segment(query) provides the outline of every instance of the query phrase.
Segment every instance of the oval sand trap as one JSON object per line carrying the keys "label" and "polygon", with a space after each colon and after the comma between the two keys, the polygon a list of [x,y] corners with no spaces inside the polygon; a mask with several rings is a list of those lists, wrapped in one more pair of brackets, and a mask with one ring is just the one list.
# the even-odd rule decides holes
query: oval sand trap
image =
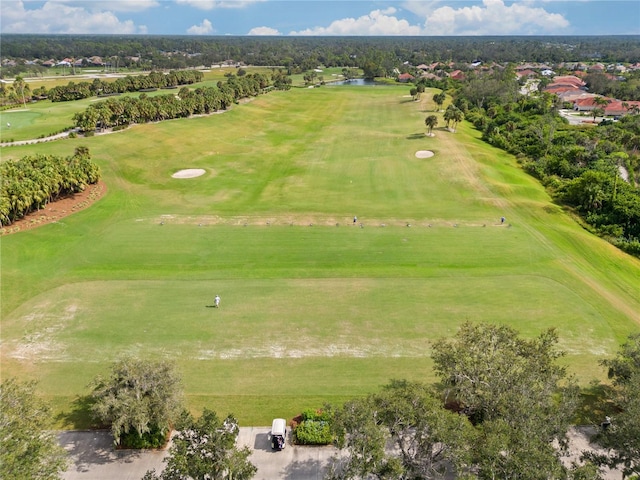
{"label": "oval sand trap", "polygon": [[177,172],[172,175],[172,178],[192,178],[197,177],[202,175],[207,172],[203,169],[185,169]]}
{"label": "oval sand trap", "polygon": [[415,153],[416,158],[424,159],[425,158],[429,158],[433,156],[434,156],[434,152],[426,150],[420,150]]}

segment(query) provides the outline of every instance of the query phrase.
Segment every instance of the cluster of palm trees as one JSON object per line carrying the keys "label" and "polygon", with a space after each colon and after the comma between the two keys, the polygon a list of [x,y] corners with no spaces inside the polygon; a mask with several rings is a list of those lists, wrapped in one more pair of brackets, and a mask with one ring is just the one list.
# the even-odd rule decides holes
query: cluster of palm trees
{"label": "cluster of palm trees", "polygon": [[132,92],[192,84],[202,81],[204,73],[195,70],[173,71],[166,74],[155,70],[147,75],[133,76],[129,75],[111,82],[106,82],[96,78],[91,82],[70,82],[66,85],[57,86],[50,89],[46,95],[53,102],[57,102],[77,100],[94,96]]}
{"label": "cluster of palm trees", "polygon": [[[443,116],[447,128],[455,131],[457,124],[461,122],[464,118],[464,112],[454,104],[450,104],[446,109]],[[438,123],[438,117],[433,114],[425,117],[425,124],[428,130],[428,135],[432,136],[432,132]],[[437,106],[437,110],[440,110],[446,99],[446,95],[443,91],[434,95],[433,99]]]}
{"label": "cluster of palm trees", "polygon": [[92,161],[87,147],[78,147],[73,156],[64,158],[51,155],[43,155],[27,156],[15,161],[8,161],[0,163],[0,176],[3,180],[0,184],[0,226],[6,226],[23,217],[27,214],[42,208],[48,203],[85,189],[87,185],[96,183],[100,177],[99,167]]}
{"label": "cluster of palm trees", "polygon": [[446,109],[444,113],[443,118],[445,121],[448,128],[455,132],[457,126],[464,118],[464,114],[461,109],[454,105],[455,104],[450,104]]}
{"label": "cluster of palm trees", "polygon": [[138,123],[144,123],[184,117],[200,114],[207,114],[217,111],[226,109],[233,103],[240,99],[257,95],[266,91],[270,84],[269,78],[261,73],[242,76],[229,76],[225,82],[219,82],[217,87],[202,87],[192,90],[187,87],[182,87],[177,95],[170,94],[151,96],[144,93],[137,97],[126,96],[117,98],[113,97],[91,105],[83,112],[76,113],[73,118],[74,124],[81,132],[90,132],[100,128],[109,128]]}
{"label": "cluster of palm trees", "polygon": [[[447,108],[444,112],[443,119],[447,124],[447,128],[451,128],[451,130],[455,132],[457,126],[464,118],[464,113],[459,108],[452,104],[447,107]],[[424,119],[424,123],[427,127],[429,136],[431,136],[434,128],[438,125],[438,117],[435,115],[430,115]]]}

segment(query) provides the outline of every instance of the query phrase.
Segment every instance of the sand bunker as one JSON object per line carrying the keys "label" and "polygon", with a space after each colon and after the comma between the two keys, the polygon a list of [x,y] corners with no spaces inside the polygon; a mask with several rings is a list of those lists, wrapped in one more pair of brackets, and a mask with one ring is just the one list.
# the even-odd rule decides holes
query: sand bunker
{"label": "sand bunker", "polygon": [[172,175],[172,178],[179,178],[181,179],[186,178],[192,178],[200,176],[206,173],[207,172],[203,169],[185,169],[177,172]]}
{"label": "sand bunker", "polygon": [[434,156],[434,152],[425,150],[420,150],[415,153],[416,158],[424,159],[425,158],[430,158],[430,157]]}

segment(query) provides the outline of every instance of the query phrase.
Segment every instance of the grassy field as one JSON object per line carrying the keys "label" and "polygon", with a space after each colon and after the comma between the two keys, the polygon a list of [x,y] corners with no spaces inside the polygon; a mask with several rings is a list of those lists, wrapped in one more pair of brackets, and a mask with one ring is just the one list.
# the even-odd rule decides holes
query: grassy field
{"label": "grassy field", "polygon": [[[206,405],[222,414],[233,412],[243,425],[268,425],[272,416],[290,417],[308,408],[370,392],[394,378],[433,381],[430,354],[432,340],[453,334],[463,321],[504,323],[531,337],[547,327],[557,327],[567,366],[584,383],[605,376],[597,361],[613,353],[629,333],[640,330],[640,263],[586,232],[549,199],[539,184],[520,170],[513,158],[480,142],[479,134],[463,123],[454,135],[440,127],[433,138],[425,137],[424,119],[433,109],[428,92],[419,103],[408,98],[408,87],[327,87],[270,93],[218,115],[137,126],[115,134],[1,149],[4,160],[38,152],[69,156],[78,145],[87,145],[102,169],[108,192],[98,203],[55,224],[0,238],[2,259],[2,374],[38,379],[41,392],[54,402],[61,427],[86,427],[81,398],[89,392],[87,384],[122,354],[175,359],[183,376],[188,404],[196,412]],[[182,168],[203,168],[206,174],[189,180],[170,177]],[[436,153],[429,159],[415,158],[419,149]],[[215,293],[222,297],[221,309],[211,308]]]}

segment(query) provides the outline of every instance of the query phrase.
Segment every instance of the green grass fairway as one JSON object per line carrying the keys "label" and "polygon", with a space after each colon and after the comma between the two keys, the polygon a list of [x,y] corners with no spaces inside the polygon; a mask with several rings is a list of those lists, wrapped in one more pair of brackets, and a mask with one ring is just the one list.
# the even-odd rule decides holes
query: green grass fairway
{"label": "green grass fairway", "polygon": [[0,139],[3,142],[29,140],[58,133],[73,126],[73,115],[85,109],[92,99],[87,99],[82,101],[53,103],[49,101],[34,103],[28,103],[24,106],[20,105],[15,108],[1,112]]}
{"label": "green grass fairway", "polygon": [[[424,93],[422,102],[412,102],[406,86],[327,87],[270,93],[216,115],[137,126],[115,134],[2,149],[3,160],[40,152],[69,156],[78,145],[87,145],[101,168],[109,192],[95,205],[53,224],[1,238],[2,375],[38,379],[41,392],[55,403],[60,427],[86,427],[87,419],[79,399],[89,392],[87,384],[123,354],[175,359],[183,376],[189,406],[196,412],[207,406],[225,414],[233,411],[243,425],[267,425],[274,416],[292,417],[304,409],[372,392],[393,378],[434,381],[430,356],[433,340],[454,334],[461,322],[496,322],[513,326],[528,338],[551,326],[557,328],[568,368],[584,383],[605,376],[597,361],[614,353],[629,333],[640,330],[640,262],[584,231],[550,199],[536,181],[522,172],[513,158],[484,144],[470,125],[460,125],[455,135],[438,126],[435,137],[425,137],[424,118],[432,112],[431,92]],[[170,175],[185,168],[203,168],[206,173],[198,178],[176,179]],[[415,158],[418,150],[434,151],[432,158]],[[221,309],[211,308],[215,294],[222,296]]]}

